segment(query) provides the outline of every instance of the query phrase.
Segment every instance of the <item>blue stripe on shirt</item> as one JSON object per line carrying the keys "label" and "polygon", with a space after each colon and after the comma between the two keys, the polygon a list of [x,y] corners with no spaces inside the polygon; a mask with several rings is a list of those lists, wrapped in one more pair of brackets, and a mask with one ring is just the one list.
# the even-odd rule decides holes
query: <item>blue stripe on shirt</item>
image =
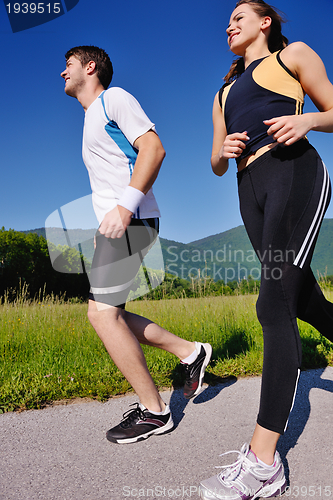
{"label": "blue stripe on shirt", "polygon": [[[133,147],[119,127],[116,122],[110,119],[107,114],[105,106],[104,97],[104,91],[100,97],[102,102],[103,108],[108,122],[105,126],[105,129],[108,134],[121,150],[125,155],[128,159],[128,165],[130,173],[130,178],[131,178],[137,157],[137,150]],[[136,214],[139,219],[139,207]]]}

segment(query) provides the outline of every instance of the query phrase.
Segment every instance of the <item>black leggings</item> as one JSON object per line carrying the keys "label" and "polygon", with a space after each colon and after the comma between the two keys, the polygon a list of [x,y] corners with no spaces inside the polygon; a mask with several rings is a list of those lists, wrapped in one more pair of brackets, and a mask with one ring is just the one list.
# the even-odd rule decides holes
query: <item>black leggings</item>
{"label": "black leggings", "polygon": [[333,304],[325,299],[311,271],[310,263],[322,220],[330,199],[330,182],[326,168],[314,148],[305,140],[301,140],[290,147],[279,146],[267,152],[254,161],[245,169],[238,173],[238,185],[241,214],[251,242],[262,265],[260,293],[257,303],[257,315],[263,329],[264,341],[264,357],[260,405],[257,422],[262,427],[283,434],[286,427],[295,396],[301,364],[301,343],[297,323],[297,317],[311,324],[333,342]]}

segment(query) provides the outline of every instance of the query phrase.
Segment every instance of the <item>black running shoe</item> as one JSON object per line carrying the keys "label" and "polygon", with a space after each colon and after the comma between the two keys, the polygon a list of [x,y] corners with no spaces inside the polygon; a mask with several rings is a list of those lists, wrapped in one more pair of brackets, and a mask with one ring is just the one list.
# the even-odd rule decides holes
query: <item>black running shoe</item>
{"label": "black running shoe", "polygon": [[209,364],[212,353],[212,347],[209,343],[204,344],[196,342],[196,347],[201,347],[200,351],[195,361],[191,364],[182,364],[185,372],[185,377],[186,379],[183,392],[186,399],[190,399],[201,393],[204,376],[204,373],[207,366]]}
{"label": "black running shoe", "polygon": [[109,430],[106,434],[108,440],[114,443],[124,444],[137,442],[145,439],[154,434],[163,434],[171,431],[174,425],[169,407],[167,405],[164,412],[162,415],[158,415],[151,413],[144,407],[138,403],[129,406],[136,405],[136,408],[130,410],[123,414],[123,419],[121,423]]}

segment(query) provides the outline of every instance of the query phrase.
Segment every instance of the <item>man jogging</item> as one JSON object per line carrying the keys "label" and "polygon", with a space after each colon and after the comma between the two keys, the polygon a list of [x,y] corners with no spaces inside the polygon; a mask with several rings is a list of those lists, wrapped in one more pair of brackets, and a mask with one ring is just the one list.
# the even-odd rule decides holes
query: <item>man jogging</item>
{"label": "man jogging", "polygon": [[186,341],[165,330],[147,319],[125,311],[125,304],[133,282],[144,257],[154,242],[158,234],[160,213],[152,189],[165,155],[164,149],[152,123],[148,118],[134,97],[121,88],[109,88],[113,72],[112,63],[104,50],[93,46],[79,46],[66,52],[66,68],[61,74],[65,81],[65,92],[79,101],[85,112],[82,154],[90,179],[94,209],[100,225],[95,238],[95,252],[89,277],[90,285],[88,316],[91,323],[116,365],[134,389],[140,400],[136,407],[125,414],[121,423],[107,432],[107,440],[117,443],[130,443],[142,440],[153,434],[163,434],[173,429],[173,422],[169,407],[162,400],[149,372],[140,344],[155,346],[174,354],[181,360],[185,369],[186,381],[183,395],[188,399],[197,395],[202,387],[204,372],[210,360],[212,350],[210,345]]}

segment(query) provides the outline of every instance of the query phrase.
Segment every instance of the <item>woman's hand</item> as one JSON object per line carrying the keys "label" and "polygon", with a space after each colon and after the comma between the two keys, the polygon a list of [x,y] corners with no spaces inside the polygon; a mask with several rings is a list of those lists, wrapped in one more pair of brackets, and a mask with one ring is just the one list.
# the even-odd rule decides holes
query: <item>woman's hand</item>
{"label": "woman's hand", "polygon": [[216,176],[223,176],[228,169],[229,159],[233,158],[237,159],[246,147],[246,143],[249,139],[246,131],[241,133],[227,134],[224,116],[219,103],[219,92],[215,96],[213,107],[213,124],[214,130],[211,161],[212,170]]}
{"label": "woman's hand", "polygon": [[274,140],[281,144],[282,143],[288,146],[296,142],[300,139],[305,137],[305,136],[312,128],[312,115],[310,114],[284,116],[273,118],[269,120],[265,120],[264,124],[268,126],[267,134],[273,136]]}
{"label": "woman's hand", "polygon": [[[213,154],[211,158],[211,163],[213,171],[216,175],[220,176],[224,175],[228,168],[228,160],[238,158],[242,153],[246,146],[245,142],[249,140],[249,138],[246,131],[242,133],[235,133],[226,135],[222,145],[216,154]],[[213,146],[214,148],[214,141]]]}
{"label": "woman's hand", "polygon": [[249,140],[246,130],[242,133],[235,133],[227,135],[221,148],[218,154],[219,159],[225,158],[223,159],[228,159],[237,158],[241,155],[246,146],[245,142]]}

